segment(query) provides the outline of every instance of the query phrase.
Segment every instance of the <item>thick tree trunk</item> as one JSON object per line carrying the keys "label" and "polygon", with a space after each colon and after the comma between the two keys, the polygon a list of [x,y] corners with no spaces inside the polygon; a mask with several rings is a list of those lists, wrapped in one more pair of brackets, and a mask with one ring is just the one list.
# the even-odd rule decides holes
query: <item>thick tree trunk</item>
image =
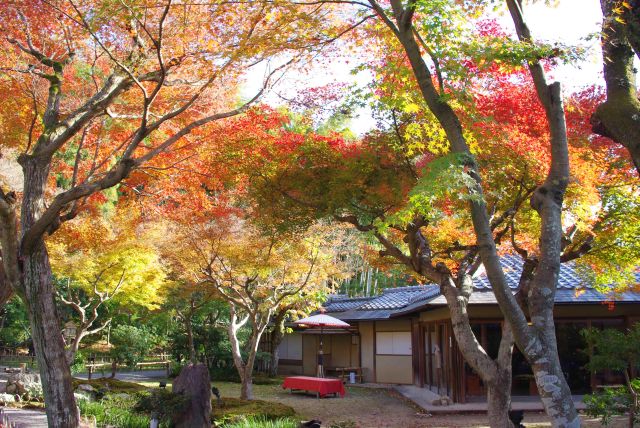
{"label": "thick tree trunk", "polygon": [[49,262],[44,243],[40,243],[29,256],[24,257],[23,276],[33,342],[40,371],[45,400],[48,423],[50,427],[61,428],[76,428],[79,424],[79,414],[74,397],[70,369],[67,363],[61,329],[54,298],[54,293]]}
{"label": "thick tree trunk", "polygon": [[279,353],[279,347],[284,337],[285,328],[284,323],[287,311],[280,311],[273,320],[274,325],[271,334],[270,342],[271,352],[269,372],[269,376],[274,377],[278,375]]}
{"label": "thick tree trunk", "polygon": [[[615,10],[620,8],[627,10],[616,0],[601,0],[601,6],[603,14],[602,39],[603,65],[607,99],[598,106],[591,119],[592,128],[595,133],[608,137],[627,148],[630,154],[636,169],[640,175],[640,101],[635,83],[634,52],[629,42],[634,38],[627,38],[627,34],[632,35],[630,25],[634,24],[640,27],[640,18],[629,13],[630,22],[626,24]],[[634,0],[636,13],[640,10],[640,2]]]}
{"label": "thick tree trunk", "polygon": [[[536,340],[532,340],[529,345],[524,347],[524,354],[531,366],[542,402],[546,412],[552,420],[552,426],[566,428],[579,427],[581,422],[574,405],[570,389],[563,373],[558,354],[552,305],[542,304],[539,310],[532,311],[532,326],[536,333]],[[537,305],[531,301],[536,295],[552,300],[554,293],[543,296],[548,289],[533,290],[529,299],[530,307]]]}
{"label": "thick tree trunk", "polygon": [[[36,242],[29,242],[30,251],[22,254],[23,265],[22,272],[25,302],[28,309],[32,336],[36,356],[39,366],[44,394],[47,417],[49,426],[57,428],[76,428],[79,424],[79,412],[75,402],[71,378],[70,368],[67,362],[61,328],[54,297],[55,293],[48,253],[43,239],[39,237]],[[48,175],[48,164],[42,165],[36,157],[21,158],[24,173],[25,185],[23,198],[21,222],[23,234],[36,222],[44,207],[44,192]]]}

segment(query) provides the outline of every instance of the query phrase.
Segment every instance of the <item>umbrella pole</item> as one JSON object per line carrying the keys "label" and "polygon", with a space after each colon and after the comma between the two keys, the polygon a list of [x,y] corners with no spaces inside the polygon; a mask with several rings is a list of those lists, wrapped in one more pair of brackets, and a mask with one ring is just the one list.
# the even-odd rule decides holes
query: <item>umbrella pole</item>
{"label": "umbrella pole", "polygon": [[318,357],[318,364],[317,377],[324,378],[324,366],[323,368],[324,363],[323,358],[324,360],[323,349],[323,325],[321,325],[320,346]]}

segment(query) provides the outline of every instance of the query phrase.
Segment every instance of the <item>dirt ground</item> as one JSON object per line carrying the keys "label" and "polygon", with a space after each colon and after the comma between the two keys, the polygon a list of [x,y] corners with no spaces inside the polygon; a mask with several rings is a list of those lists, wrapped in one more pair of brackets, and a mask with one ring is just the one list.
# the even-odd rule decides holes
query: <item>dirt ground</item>
{"label": "dirt ground", "polygon": [[[347,395],[343,398],[328,398],[318,399],[312,394],[307,395],[297,392],[292,394],[277,385],[254,385],[254,395],[259,399],[280,402],[292,406],[303,419],[320,419],[327,428],[332,425],[342,428],[355,428],[392,427],[405,428],[432,427],[450,428],[465,427],[473,428],[488,427],[486,415],[479,414],[429,415],[394,391],[383,389],[373,389],[358,387],[347,387]],[[544,413],[526,413],[523,423],[527,428],[552,426]],[[239,396],[239,385],[232,383],[215,383],[220,390],[223,396]],[[598,421],[583,416],[583,427],[593,428],[602,426]],[[618,428],[626,427],[626,420],[621,418],[608,426]]]}

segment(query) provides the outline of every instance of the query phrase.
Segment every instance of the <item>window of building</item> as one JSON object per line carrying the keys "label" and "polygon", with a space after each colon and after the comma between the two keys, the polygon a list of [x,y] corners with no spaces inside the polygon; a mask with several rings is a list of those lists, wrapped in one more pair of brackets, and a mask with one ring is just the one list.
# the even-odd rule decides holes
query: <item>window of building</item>
{"label": "window of building", "polygon": [[302,336],[299,334],[289,334],[285,335],[278,349],[279,351],[279,358],[285,360],[302,360]]}
{"label": "window of building", "polygon": [[411,332],[376,332],[376,353],[384,355],[412,355],[411,340]]}

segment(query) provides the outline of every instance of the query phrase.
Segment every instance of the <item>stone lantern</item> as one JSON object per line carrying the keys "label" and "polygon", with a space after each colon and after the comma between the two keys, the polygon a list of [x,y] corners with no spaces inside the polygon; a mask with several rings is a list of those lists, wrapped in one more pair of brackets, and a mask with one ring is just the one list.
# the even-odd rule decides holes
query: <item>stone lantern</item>
{"label": "stone lantern", "polygon": [[70,321],[65,324],[63,331],[63,335],[67,343],[69,343],[73,341],[76,337],[77,333],[77,326],[71,321]]}

